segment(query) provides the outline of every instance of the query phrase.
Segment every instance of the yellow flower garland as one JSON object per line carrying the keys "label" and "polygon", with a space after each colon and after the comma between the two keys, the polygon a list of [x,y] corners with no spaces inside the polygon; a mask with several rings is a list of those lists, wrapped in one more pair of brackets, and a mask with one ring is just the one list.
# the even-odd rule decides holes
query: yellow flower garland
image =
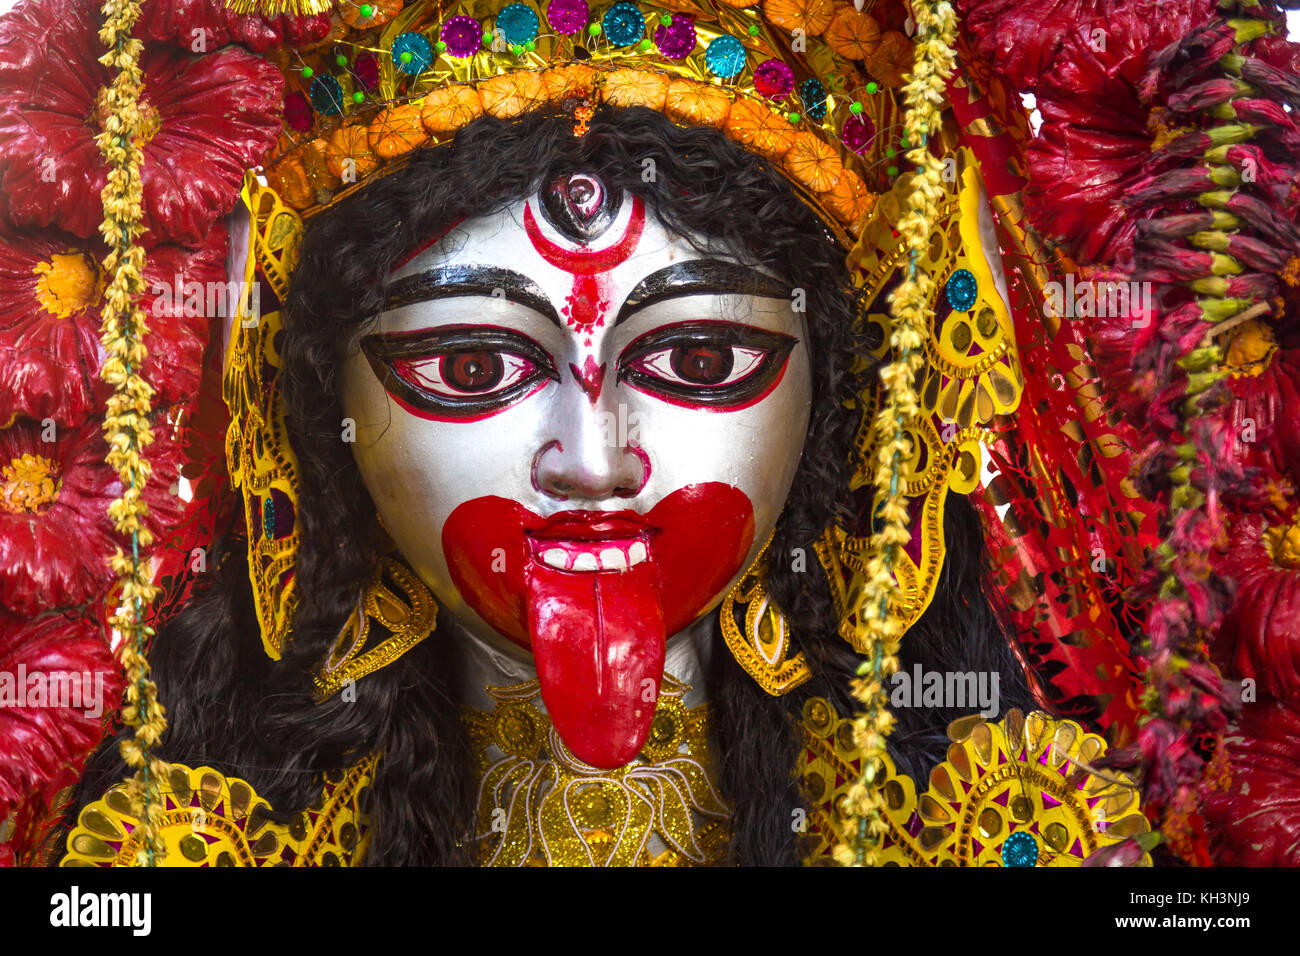
{"label": "yellow flower garland", "polygon": [[908,107],[904,121],[906,140],[913,145],[906,158],[916,166],[898,229],[909,256],[908,273],[890,300],[893,332],[890,344],[896,358],[879,373],[883,399],[873,424],[876,440],[875,498],[878,530],[872,535],[867,581],[855,610],[865,626],[868,653],[851,690],[864,709],[853,718],[855,740],[862,753],[863,776],[846,793],[847,822],[834,857],[842,865],[878,865],[880,840],[889,830],[879,785],[883,780],[885,741],[893,726],[885,682],[898,668],[897,654],[903,625],[890,611],[900,598],[894,570],[899,550],[910,541],[908,508],[899,486],[901,466],[911,452],[903,423],[920,412],[914,378],[924,362],[924,343],[927,332],[926,307],[935,279],[916,265],[928,245],[942,194],[942,162],[928,150],[928,140],[940,127],[946,80],[955,67],[956,14],[949,0],[914,0],[912,7],[917,29],[913,72],[903,90]]}
{"label": "yellow flower garland", "polygon": [[127,674],[126,703],[121,713],[125,723],[135,729],[134,737],[121,740],[120,751],[126,763],[137,771],[126,787],[134,816],[141,820],[144,838],[136,865],[156,865],[165,854],[161,833],[164,807],[159,786],[167,765],[149,753],[167,726],[143,649],[153,630],[143,624],[144,610],[156,594],[148,561],[140,554],[153,540],[143,522],[148,510],[142,495],[152,470],[142,451],[154,440],[149,422],[152,389],[138,373],[147,354],[143,340],[148,330],[138,301],[146,286],[143,279],[144,251],[136,241],[143,231],[140,135],[145,121],[140,108],[142,74],[139,63],[143,43],[130,35],[140,15],[141,0],[107,0],[103,8],[105,23],[98,36],[109,52],[100,60],[114,75],[102,93],[107,115],[96,142],[110,169],[101,197],[105,216],[100,231],[110,248],[103,271],[111,278],[105,294],[101,342],[107,356],[100,376],[114,388],[106,406],[104,431],[109,450],[105,460],[120,474],[123,494],[107,508],[118,532],[132,540],[129,555],[119,548],[110,563],[121,584],[120,609],[109,621],[122,635],[121,659]]}

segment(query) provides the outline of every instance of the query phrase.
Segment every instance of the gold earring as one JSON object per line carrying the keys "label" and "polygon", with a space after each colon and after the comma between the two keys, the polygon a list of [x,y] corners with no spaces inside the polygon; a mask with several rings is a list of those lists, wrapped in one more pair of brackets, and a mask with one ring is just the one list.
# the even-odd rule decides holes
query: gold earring
{"label": "gold earring", "polygon": [[790,646],[790,629],[785,615],[768,594],[763,576],[764,562],[770,537],[755,561],[726,596],[720,609],[720,622],[725,643],[735,659],[748,674],[770,695],[781,696],[810,679],[812,675],[802,652],[787,658]]}
{"label": "gold earring", "polygon": [[[314,677],[316,702],[327,699],[349,682],[354,682],[394,661],[434,632],[436,624],[437,604],[418,576],[400,560],[392,556],[383,558],[358,600],[357,606],[344,625],[326,660]],[[373,624],[377,624],[389,635],[367,650]]]}

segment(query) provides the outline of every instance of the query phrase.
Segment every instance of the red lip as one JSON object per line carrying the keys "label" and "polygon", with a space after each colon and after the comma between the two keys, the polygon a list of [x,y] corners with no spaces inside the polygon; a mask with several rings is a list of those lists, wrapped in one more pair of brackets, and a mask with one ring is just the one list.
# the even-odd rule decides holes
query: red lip
{"label": "red lip", "polygon": [[631,511],[611,512],[573,510],[557,513],[541,520],[540,525],[535,522],[528,522],[524,530],[530,537],[559,540],[600,541],[638,537],[656,529],[643,516]]}
{"label": "red lip", "polygon": [[[662,673],[666,639],[688,625],[738,571],[754,539],[753,506],[743,492],[721,482],[688,485],[669,494],[643,516],[633,512],[569,511],[542,518],[514,500],[488,496],[461,503],[448,518],[441,534],[451,576],[463,599],[495,630],[533,651],[544,701],[560,736],[579,759],[599,768],[622,766],[634,757],[648,737]],[[537,559],[542,542],[610,542],[615,545],[654,536],[647,559],[622,569],[595,572],[558,569]]]}

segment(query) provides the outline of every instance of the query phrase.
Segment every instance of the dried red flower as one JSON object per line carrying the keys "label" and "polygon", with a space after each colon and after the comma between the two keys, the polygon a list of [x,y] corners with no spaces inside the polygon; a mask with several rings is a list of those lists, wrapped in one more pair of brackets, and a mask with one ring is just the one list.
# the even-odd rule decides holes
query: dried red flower
{"label": "dried red flower", "polygon": [[1300,750],[1300,715],[1293,704],[1261,698],[1259,702],[1247,704],[1228,742],[1232,781],[1229,791],[1210,795],[1205,803],[1204,812],[1216,862],[1221,865],[1300,866],[1300,764],[1295,757]]}
{"label": "dried red flower", "polygon": [[1249,514],[1236,522],[1230,534],[1230,549],[1222,561],[1222,572],[1232,577],[1238,584],[1234,603],[1217,636],[1213,650],[1225,670],[1257,682],[1259,692],[1291,700],[1300,697],[1300,552],[1300,532],[1294,532],[1288,542],[1285,525],[1270,531],[1265,517]]}

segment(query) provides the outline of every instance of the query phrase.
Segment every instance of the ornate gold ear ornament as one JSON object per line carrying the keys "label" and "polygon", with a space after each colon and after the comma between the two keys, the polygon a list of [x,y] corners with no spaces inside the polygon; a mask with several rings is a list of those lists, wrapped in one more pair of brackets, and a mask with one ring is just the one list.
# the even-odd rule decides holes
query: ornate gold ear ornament
{"label": "ornate gold ear ornament", "polygon": [[302,219],[282,204],[273,190],[260,185],[252,173],[246,176],[242,197],[250,215],[249,247],[237,312],[232,326],[222,389],[231,416],[226,438],[227,463],[232,485],[241,492],[246,521],[249,570],[256,612],[266,653],[278,661],[286,641],[296,600],[293,569],[299,540],[297,463],[288,439],[278,373],[281,365],[276,341],[283,324],[279,311],[261,315],[258,282],[264,280],[282,302],[296,259],[302,231]]}
{"label": "ornate gold ear ornament", "polygon": [[[317,702],[327,699],[349,682],[353,682],[391,663],[431,634],[435,630],[437,604],[418,576],[395,557],[390,556],[382,559],[359,599],[357,607],[344,625],[329,655],[314,679]],[[371,647],[373,632],[372,623],[378,625],[380,635],[387,634]]]}
{"label": "ornate gold ear ornament", "polygon": [[[225,444],[231,482],[241,493],[245,512],[250,580],[264,647],[271,659],[279,660],[288,640],[297,599],[294,566],[300,540],[298,526],[298,466],[288,438],[279,377],[281,363],[277,342],[284,323],[280,311],[261,314],[258,282],[265,281],[278,301],[285,301],[303,230],[302,219],[250,173],[246,178],[242,196],[250,215],[249,251],[228,353],[223,388],[231,419]],[[325,700],[343,686],[391,663],[434,631],[437,605],[419,578],[395,557],[383,557],[314,681],[317,700]]]}
{"label": "ornate gold ear ornament", "polygon": [[757,560],[725,597],[720,610],[720,622],[725,643],[739,664],[766,692],[774,696],[781,696],[810,679],[811,672],[802,653],[789,657],[790,637],[789,624],[784,614],[770,598],[763,577],[763,569],[768,547],[766,543]]}
{"label": "ornate gold ear ornament", "polygon": [[[909,508],[912,546],[897,553],[894,568],[901,599],[889,610],[904,632],[924,613],[933,598],[945,557],[943,510],[948,493],[967,494],[979,486],[985,447],[995,441],[994,424],[1018,408],[1024,385],[1012,320],[981,238],[980,218],[985,204],[977,164],[967,149],[956,151],[955,180],[936,205],[936,220],[928,250],[916,264],[935,279],[925,311],[928,321],[922,365],[916,375],[919,408],[902,423],[912,451],[900,464],[899,489]],[[883,197],[847,264],[867,304],[861,321],[876,357],[888,359],[893,326],[887,301],[905,272],[907,249],[897,231],[903,213],[899,189]],[[859,536],[832,526],[818,545],[818,555],[827,571],[842,624],[841,635],[860,653],[866,653],[865,626],[853,613],[854,598],[865,585],[871,553],[869,531]],[[856,467],[851,486],[855,490],[871,484],[878,455],[871,427],[878,397],[863,394],[863,417],[855,453]]]}

